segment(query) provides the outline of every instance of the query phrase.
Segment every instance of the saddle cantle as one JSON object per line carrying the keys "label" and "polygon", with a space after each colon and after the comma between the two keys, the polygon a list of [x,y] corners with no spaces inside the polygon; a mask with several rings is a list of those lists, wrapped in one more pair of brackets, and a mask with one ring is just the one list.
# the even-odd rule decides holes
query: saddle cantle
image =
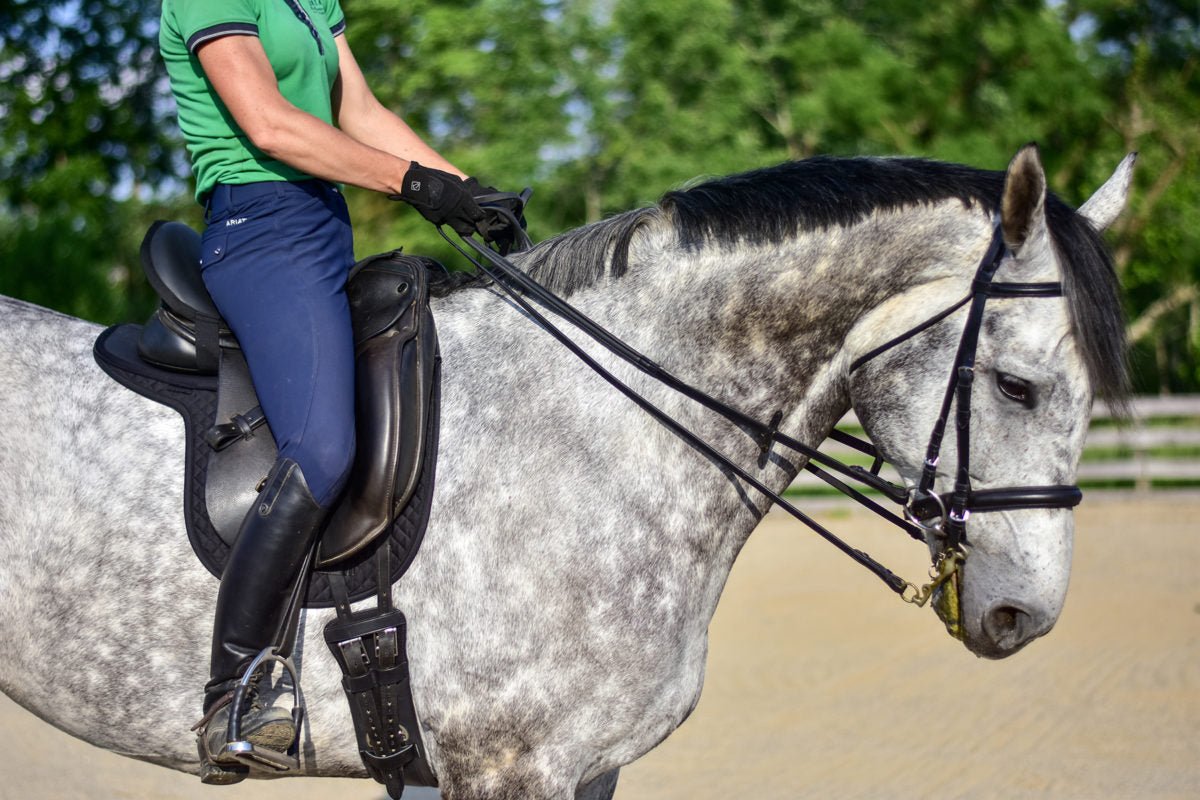
{"label": "saddle cantle", "polygon": [[[357,452],[347,490],[339,500],[323,535],[308,595],[308,606],[334,605],[325,572],[342,571],[354,600],[373,593],[376,575],[367,560],[380,541],[388,541],[393,582],[408,568],[422,539],[431,498],[437,442],[439,360],[435,326],[428,305],[428,271],[445,271],[431,259],[403,255],[397,251],[366,258],[353,267],[347,286],[356,351],[356,396]],[[141,251],[144,269],[163,303],[145,325],[120,325],[102,332],[93,351],[97,362],[114,379],[141,394],[171,406],[183,415],[187,432],[185,514],[192,547],[208,570],[219,577],[244,515],[275,458],[276,449],[235,338],[224,325],[199,276],[199,234],[180,222],[157,222],[148,230]]]}

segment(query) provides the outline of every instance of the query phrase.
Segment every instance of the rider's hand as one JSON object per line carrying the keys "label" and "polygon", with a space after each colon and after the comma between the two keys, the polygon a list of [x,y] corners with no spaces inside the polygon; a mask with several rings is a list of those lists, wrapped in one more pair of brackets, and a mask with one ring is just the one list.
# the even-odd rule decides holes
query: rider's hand
{"label": "rider's hand", "polygon": [[404,176],[400,194],[390,197],[408,202],[426,219],[436,225],[448,225],[462,236],[469,236],[476,232],[485,233],[481,227],[485,214],[476,202],[466,182],[454,175],[443,171],[423,166],[414,161]]}
{"label": "rider's hand", "polygon": [[[488,214],[486,206],[491,205],[504,207],[515,215],[517,223],[522,231],[526,229],[526,222],[523,212],[523,204],[511,195],[504,196],[496,188],[483,184],[474,177],[468,177],[464,183],[475,199],[485,206],[485,219],[480,229],[485,241],[496,245],[503,256],[512,251],[518,239],[512,220],[506,215],[493,212]],[[501,195],[493,200],[492,195]]]}

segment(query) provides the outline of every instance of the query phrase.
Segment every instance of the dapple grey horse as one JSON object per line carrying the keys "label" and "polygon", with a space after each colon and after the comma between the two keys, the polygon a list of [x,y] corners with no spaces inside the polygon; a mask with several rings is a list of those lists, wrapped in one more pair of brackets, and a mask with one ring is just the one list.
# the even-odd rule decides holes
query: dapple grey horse
{"label": "dapple grey horse", "polygon": [[[1119,398],[1125,385],[1122,330],[1114,271],[1098,235],[1124,207],[1132,158],[1077,212],[1047,193],[1036,148],[1025,148],[1004,173],[909,159],[815,159],[719,180],[667,195],[661,203],[565,234],[519,257],[518,262],[593,318],[679,375],[762,420],[782,411],[782,431],[815,446],[851,406],[876,444],[909,482],[916,479],[964,320],[961,310],[850,374],[850,362],[964,295],[999,217],[1010,252],[1000,269],[1001,281],[1064,281],[1065,297],[994,300],[987,309],[979,351],[971,436],[973,479],[978,487],[1072,483],[1095,391]],[[650,750],[686,718],[701,693],[709,622],[735,557],[770,505],[618,395],[493,288],[462,290],[434,304],[444,358],[442,427],[436,495],[424,548],[395,593],[408,616],[415,703],[444,798],[611,798],[618,769]],[[42,719],[103,748],[186,772],[198,769],[194,739],[218,583],[198,564],[187,543],[182,515],[183,426],[175,413],[124,390],[98,370],[90,354],[97,326],[15,300],[0,300],[0,689]],[[986,657],[1004,657],[1051,629],[1064,603],[1072,545],[1072,515],[1066,508],[977,513],[967,524],[970,549],[960,584],[965,646]],[[364,776],[338,671],[320,636],[330,611],[305,613],[297,657],[307,709],[302,775]],[[778,491],[790,484],[804,460],[778,448],[760,469],[757,446],[722,420],[598,354],[630,384]],[[953,475],[953,447],[942,470]]]}

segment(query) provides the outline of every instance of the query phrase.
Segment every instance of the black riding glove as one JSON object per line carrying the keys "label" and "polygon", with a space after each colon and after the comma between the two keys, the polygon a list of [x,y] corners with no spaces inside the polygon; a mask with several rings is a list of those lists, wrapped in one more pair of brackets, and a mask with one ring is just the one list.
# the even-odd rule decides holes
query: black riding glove
{"label": "black riding glove", "polygon": [[469,236],[477,232],[484,233],[480,226],[486,216],[473,197],[465,182],[454,175],[443,171],[423,166],[414,161],[404,176],[400,194],[390,197],[408,202],[426,219],[436,225],[448,225],[460,235]]}
{"label": "black riding glove", "polygon": [[497,188],[481,184],[475,177],[469,177],[463,182],[476,200],[484,204],[485,218],[480,230],[486,242],[495,244],[504,256],[512,251],[518,239],[512,220],[508,216],[494,212],[489,213],[487,206],[500,206],[515,214],[517,223],[522,231],[526,229],[527,225],[523,212],[523,204],[512,196],[494,199],[487,197],[491,195],[502,195]]}

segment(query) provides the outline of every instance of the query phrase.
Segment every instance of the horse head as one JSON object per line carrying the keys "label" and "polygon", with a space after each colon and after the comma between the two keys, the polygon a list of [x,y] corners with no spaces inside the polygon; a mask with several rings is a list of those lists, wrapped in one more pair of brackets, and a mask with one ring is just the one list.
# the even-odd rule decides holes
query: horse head
{"label": "horse head", "polygon": [[[1009,164],[995,214],[962,249],[965,261],[928,266],[928,279],[899,294],[871,320],[860,337],[862,353],[917,329],[915,333],[849,373],[851,400],[868,434],[910,487],[918,490],[924,473],[934,483],[926,495],[946,497],[965,482],[973,491],[1036,487],[1070,492],[1082,451],[1094,395],[1099,392],[1119,404],[1125,395],[1124,342],[1113,265],[1098,236],[1116,217],[1126,201],[1134,156],[1130,156],[1077,213],[1049,194],[1036,148],[1028,145]],[[944,584],[933,597],[939,616],[974,654],[991,658],[1007,657],[1052,628],[1061,612],[1067,589],[1073,541],[1073,513],[1065,502],[1056,507],[1003,507],[962,513],[964,559],[956,580]],[[919,327],[952,299],[978,291],[978,273],[966,271],[988,247],[989,236],[998,265],[993,279],[1006,287],[982,304],[978,339],[966,394],[956,384],[971,302],[927,328]],[[944,518],[954,516],[943,507],[941,517],[926,526],[926,540],[936,561],[947,551]],[[949,418],[942,448],[931,448],[929,440],[941,416]],[[964,437],[962,406],[969,408]],[[1061,286],[1061,292],[1031,289]]]}

